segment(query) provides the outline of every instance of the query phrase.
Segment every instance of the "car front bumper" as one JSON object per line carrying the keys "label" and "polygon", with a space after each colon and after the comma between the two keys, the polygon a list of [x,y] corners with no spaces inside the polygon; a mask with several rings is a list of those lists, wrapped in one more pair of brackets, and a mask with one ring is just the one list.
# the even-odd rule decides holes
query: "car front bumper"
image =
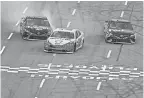
{"label": "car front bumper", "polygon": [[65,47],[67,46],[63,47],[59,47],[59,48],[54,47],[50,47],[50,45],[44,45],[44,52],[49,52],[62,53],[73,53],[73,46],[71,46]]}
{"label": "car front bumper", "polygon": [[122,43],[131,44],[135,43],[135,40],[137,39],[129,37],[125,38],[112,37],[107,37],[106,40],[112,39],[111,40],[109,43]]}

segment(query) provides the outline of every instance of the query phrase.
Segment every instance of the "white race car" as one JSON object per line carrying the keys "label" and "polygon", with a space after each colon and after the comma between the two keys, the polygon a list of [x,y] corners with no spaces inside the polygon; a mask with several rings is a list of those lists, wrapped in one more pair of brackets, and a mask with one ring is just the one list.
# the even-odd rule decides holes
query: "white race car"
{"label": "white race car", "polygon": [[84,33],[81,31],[77,29],[69,30],[61,28],[56,28],[58,29],[55,29],[48,39],[44,42],[44,51],[47,52],[51,52],[66,53],[73,53],[77,51],[79,49],[83,47],[84,43]]}

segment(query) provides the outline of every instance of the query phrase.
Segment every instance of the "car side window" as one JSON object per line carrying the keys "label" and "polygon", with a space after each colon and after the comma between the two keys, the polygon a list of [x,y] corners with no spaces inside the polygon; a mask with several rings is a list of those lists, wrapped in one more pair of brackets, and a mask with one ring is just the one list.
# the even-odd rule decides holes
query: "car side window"
{"label": "car side window", "polygon": [[78,37],[78,32],[76,30],[76,40]]}
{"label": "car side window", "polygon": [[76,31],[76,38],[77,38],[81,35],[80,31]]}

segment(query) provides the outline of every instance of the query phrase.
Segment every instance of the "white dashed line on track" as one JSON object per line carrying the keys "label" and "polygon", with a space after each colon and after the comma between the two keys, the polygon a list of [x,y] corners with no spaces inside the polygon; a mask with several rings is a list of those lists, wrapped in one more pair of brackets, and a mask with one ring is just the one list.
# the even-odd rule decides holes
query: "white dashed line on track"
{"label": "white dashed line on track", "polygon": [[45,79],[44,78],[41,82],[40,87],[41,89],[45,81]]}
{"label": "white dashed line on track", "polygon": [[72,13],[72,15],[74,15],[76,11],[76,9],[74,9]]}
{"label": "white dashed line on track", "polygon": [[47,64],[39,64],[36,66],[43,67],[47,67],[49,65]]}
{"label": "white dashed line on track", "polygon": [[124,13],[124,11],[122,11],[120,17],[123,17]]}
{"label": "white dashed line on track", "polygon": [[36,75],[32,74],[31,77],[34,77]]}
{"label": "white dashed line on track", "polygon": [[16,24],[17,27],[18,25],[20,21],[19,20]]}
{"label": "white dashed line on track", "polygon": [[125,5],[127,5],[128,1],[125,1]]}
{"label": "white dashed line on track", "polygon": [[53,56],[56,56],[56,54],[53,54]]}
{"label": "white dashed line on track", "polygon": [[99,90],[102,82],[99,82],[97,88],[97,90]]}
{"label": "white dashed line on track", "polygon": [[51,62],[48,67],[48,69],[49,71],[52,64]]}
{"label": "white dashed line on track", "polygon": [[23,12],[23,14],[27,11],[28,7],[27,6]]}
{"label": "white dashed line on track", "polygon": [[111,54],[112,50],[109,50],[108,55],[107,53],[107,58],[109,58]]}
{"label": "white dashed line on track", "polygon": [[12,37],[13,33],[11,33],[8,38],[9,39]]}
{"label": "white dashed line on track", "polygon": [[20,67],[20,69],[30,69],[30,67]]}
{"label": "white dashed line on track", "polygon": [[4,49],[7,47],[3,46],[1,52],[0,50],[0,54],[2,54],[4,50]]}
{"label": "white dashed line on track", "polygon": [[68,28],[70,26],[71,22],[68,22],[67,27]]}

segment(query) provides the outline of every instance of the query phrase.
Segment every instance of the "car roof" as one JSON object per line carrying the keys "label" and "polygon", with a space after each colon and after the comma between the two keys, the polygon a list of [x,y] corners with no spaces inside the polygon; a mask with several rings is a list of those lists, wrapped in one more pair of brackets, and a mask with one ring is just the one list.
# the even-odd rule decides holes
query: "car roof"
{"label": "car roof", "polygon": [[43,19],[47,19],[47,17],[45,16],[27,16],[25,17],[31,19],[38,18]]}
{"label": "car roof", "polygon": [[74,30],[62,28],[58,28],[53,31],[58,31],[69,32],[74,33]]}
{"label": "car roof", "polygon": [[111,21],[113,21],[118,22],[116,21],[123,22],[131,22],[129,20],[121,19],[111,19]]}

